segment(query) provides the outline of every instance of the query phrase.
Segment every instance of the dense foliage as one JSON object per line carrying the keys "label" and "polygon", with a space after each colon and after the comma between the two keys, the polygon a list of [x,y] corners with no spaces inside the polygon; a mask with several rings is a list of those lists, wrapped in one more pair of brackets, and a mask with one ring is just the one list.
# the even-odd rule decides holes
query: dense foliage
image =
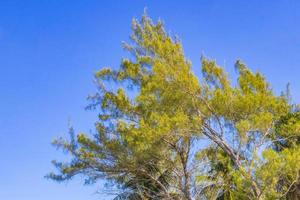
{"label": "dense foliage", "polygon": [[59,181],[67,180],[77,175],[85,176],[86,183],[95,183],[102,178],[113,183],[112,190],[118,190],[117,199],[175,199],[179,200],[208,199],[300,199],[300,144],[300,114],[295,106],[291,105],[286,94],[277,96],[272,91],[269,84],[260,73],[254,73],[240,61],[236,61],[237,82],[233,84],[224,70],[212,60],[202,58],[202,77],[196,77],[191,70],[191,63],[186,59],[180,42],[166,33],[161,22],[153,23],[145,14],[140,21],[133,20],[131,42],[123,46],[130,54],[129,58],[123,59],[119,69],[104,68],[96,73],[98,92],[90,98],[92,102],[91,107],[99,112],[99,119],[96,123],[96,132],[92,138],[86,134],[74,134],[74,130],[70,130],[71,140],[66,140],[61,138],[54,141],[54,145],[68,152],[72,157],[71,161],[64,163],[53,161],[60,173],[50,173],[47,177]]}

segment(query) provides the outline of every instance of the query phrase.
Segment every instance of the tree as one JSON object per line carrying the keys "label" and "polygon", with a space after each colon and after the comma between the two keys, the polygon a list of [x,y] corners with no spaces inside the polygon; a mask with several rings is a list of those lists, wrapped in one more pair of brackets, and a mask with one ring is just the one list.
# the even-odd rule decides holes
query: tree
{"label": "tree", "polygon": [[202,78],[196,77],[191,70],[191,63],[185,58],[180,41],[166,33],[161,21],[154,23],[145,14],[140,21],[134,19],[132,25],[131,43],[125,43],[124,47],[130,54],[129,58],[123,59],[119,69],[104,68],[95,74],[98,90],[96,94],[90,97],[91,103],[89,107],[99,112],[99,118],[95,125],[97,130],[93,137],[83,133],[75,134],[71,128],[69,141],[61,138],[54,141],[54,145],[66,151],[73,157],[69,162],[53,162],[58,169],[58,173],[50,173],[48,177],[57,181],[66,181],[77,175],[83,175],[86,179],[86,183],[95,183],[100,179],[110,180],[119,191],[117,199],[187,199],[287,199],[292,195],[299,198],[300,148],[299,144],[300,128],[300,116],[285,94],[277,96],[271,90],[269,84],[260,73],[254,73],[239,60],[234,64],[238,74],[237,83],[232,85],[226,72],[212,60],[202,57]]}

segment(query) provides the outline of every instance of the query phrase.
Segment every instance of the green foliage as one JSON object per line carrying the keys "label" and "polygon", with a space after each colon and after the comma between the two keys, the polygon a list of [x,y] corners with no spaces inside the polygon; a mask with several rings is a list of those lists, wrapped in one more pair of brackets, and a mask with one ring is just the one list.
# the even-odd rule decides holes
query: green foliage
{"label": "green foliage", "polygon": [[239,60],[235,65],[238,75],[236,84],[231,84],[229,77],[222,67],[218,66],[214,61],[202,57],[202,79],[195,76],[191,70],[191,63],[186,59],[180,42],[167,34],[161,21],[153,23],[145,14],[140,21],[133,19],[131,42],[124,44],[124,49],[132,54],[123,60],[119,69],[104,68],[95,74],[98,90],[97,94],[90,97],[91,105],[98,113],[99,118],[96,123],[96,131],[93,137],[83,133],[77,134],[70,130],[71,140],[58,139],[54,141],[54,145],[70,154],[73,159],[64,163],[54,161],[54,165],[58,168],[58,173],[50,173],[48,177],[57,181],[69,180],[77,175],[85,176],[87,184],[94,183],[101,179],[111,181],[120,192],[116,199],[232,199],[285,199],[298,198],[299,176],[299,151],[300,114],[294,111],[293,107],[284,95],[278,96],[273,93],[268,83],[260,73],[254,73]]}

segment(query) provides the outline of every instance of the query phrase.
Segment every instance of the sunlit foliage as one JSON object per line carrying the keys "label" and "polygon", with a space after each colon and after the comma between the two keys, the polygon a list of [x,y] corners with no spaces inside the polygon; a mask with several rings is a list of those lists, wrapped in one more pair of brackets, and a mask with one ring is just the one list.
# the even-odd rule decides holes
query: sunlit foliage
{"label": "sunlit foliage", "polygon": [[196,77],[191,70],[191,63],[185,58],[180,41],[166,32],[161,21],[154,23],[145,14],[140,21],[133,19],[131,41],[122,45],[131,55],[123,59],[119,69],[104,68],[95,74],[98,90],[96,94],[90,97],[91,103],[90,108],[99,112],[99,118],[95,125],[96,131],[93,137],[83,133],[75,134],[73,130],[70,131],[71,139],[67,140],[61,138],[54,141],[54,145],[70,154],[73,160],[63,163],[54,161],[59,173],[50,173],[48,177],[57,181],[62,181],[70,179],[77,175],[81,175],[86,179],[86,183],[95,183],[102,178],[114,184],[111,190],[117,190],[117,199],[176,199],[180,200],[207,199],[299,199],[300,145],[300,114],[289,102],[287,95],[276,95],[262,74],[252,72],[245,64],[238,60],[235,65],[237,73],[237,82],[231,83],[229,76],[215,61],[202,57],[202,76]]}

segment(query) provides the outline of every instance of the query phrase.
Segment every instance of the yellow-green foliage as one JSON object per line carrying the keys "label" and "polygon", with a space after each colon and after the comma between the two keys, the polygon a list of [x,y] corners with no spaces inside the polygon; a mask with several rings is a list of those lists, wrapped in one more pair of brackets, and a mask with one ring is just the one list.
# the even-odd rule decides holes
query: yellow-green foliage
{"label": "yellow-green foliage", "polygon": [[99,91],[95,96],[90,97],[92,103],[91,108],[95,108],[99,116],[94,137],[82,133],[75,136],[72,129],[70,141],[59,139],[53,143],[72,155],[72,161],[65,163],[54,162],[60,171],[58,175],[52,173],[48,177],[60,181],[69,179],[78,174],[85,175],[87,183],[93,183],[102,178],[112,181],[132,199],[214,199],[218,198],[229,199],[286,199],[299,183],[299,149],[300,117],[288,102],[287,97],[275,95],[261,73],[254,73],[240,61],[236,61],[237,79],[236,84],[232,84],[227,73],[214,61],[202,57],[202,76],[196,76],[191,69],[191,63],[185,58],[181,43],[165,32],[161,21],[154,23],[145,14],[140,21],[134,19],[132,25],[131,43],[124,43],[124,49],[131,53],[130,57],[122,59],[120,69],[104,68],[96,72],[95,76]]}

